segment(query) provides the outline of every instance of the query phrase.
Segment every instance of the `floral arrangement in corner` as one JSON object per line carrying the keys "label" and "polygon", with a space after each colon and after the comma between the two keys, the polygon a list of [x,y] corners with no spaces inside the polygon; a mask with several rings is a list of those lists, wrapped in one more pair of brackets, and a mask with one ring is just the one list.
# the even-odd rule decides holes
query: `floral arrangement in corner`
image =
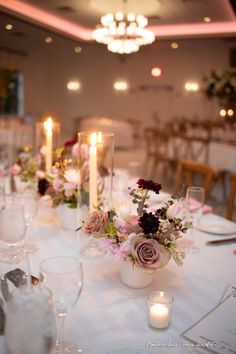
{"label": "floral arrangement in corner", "polygon": [[177,265],[182,265],[186,248],[191,247],[192,242],[188,240],[185,234],[191,225],[186,218],[181,218],[182,210],[180,202],[176,199],[172,198],[165,202],[164,206],[150,211],[148,204],[149,194],[150,190],[159,195],[161,188],[160,184],[149,180],[139,179],[137,183],[137,188],[129,190],[132,201],[137,207],[137,213],[124,219],[113,210],[105,211],[98,209],[91,213],[84,222],[82,229],[87,235],[92,235],[98,240],[100,248],[113,255],[115,259],[119,260],[130,261],[135,266],[147,269],[155,269],[165,267],[171,258],[175,261]]}
{"label": "floral arrangement in corner", "polygon": [[214,97],[218,98],[220,102],[220,104],[229,104],[235,101],[236,99],[236,71],[231,70],[227,70],[221,71],[212,70],[211,73],[203,78],[203,91],[207,97],[208,98],[210,99]]}

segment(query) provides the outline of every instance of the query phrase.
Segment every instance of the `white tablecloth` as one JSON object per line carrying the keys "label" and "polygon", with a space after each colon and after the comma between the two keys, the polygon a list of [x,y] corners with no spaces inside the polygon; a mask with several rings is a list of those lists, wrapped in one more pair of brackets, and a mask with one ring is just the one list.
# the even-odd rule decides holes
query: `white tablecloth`
{"label": "white tablecloth", "polygon": [[[84,349],[83,353],[96,354],[124,354],[171,353],[178,354],[201,352],[198,348],[188,348],[183,345],[184,338],[180,334],[191,326],[217,304],[225,288],[229,284],[236,285],[236,256],[232,253],[236,245],[231,244],[216,246],[206,246],[205,241],[221,237],[196,231],[196,245],[200,247],[200,253],[188,254],[183,266],[178,268],[172,261],[164,268],[157,271],[154,283],[146,289],[131,289],[121,283],[119,273],[120,264],[109,258],[95,262],[84,262],[84,289],[77,305],[68,316],[66,325],[68,337],[76,342]],[[59,228],[55,211],[50,209],[46,210],[40,209],[34,222],[34,226],[30,231],[30,239],[37,244],[39,251],[30,257],[33,274],[38,275],[39,264],[45,257],[60,255],[78,255],[78,241],[75,233],[63,230]],[[174,298],[171,326],[166,330],[154,330],[149,327],[147,321],[147,295],[154,290],[162,290],[170,292]],[[149,342],[160,345],[162,349],[156,348],[149,349],[145,344]],[[0,337],[0,354],[4,353],[3,337]],[[222,218],[222,224],[227,221]],[[169,346],[172,342],[174,347]]]}

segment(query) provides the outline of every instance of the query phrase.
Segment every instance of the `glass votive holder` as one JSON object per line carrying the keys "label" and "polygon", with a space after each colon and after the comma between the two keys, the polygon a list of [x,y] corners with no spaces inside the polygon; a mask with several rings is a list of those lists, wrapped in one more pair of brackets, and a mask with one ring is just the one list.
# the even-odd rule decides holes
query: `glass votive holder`
{"label": "glass votive holder", "polygon": [[167,328],[169,326],[171,314],[171,309],[174,298],[167,292],[159,291],[154,291],[149,294],[148,299],[148,322],[150,326],[159,329]]}

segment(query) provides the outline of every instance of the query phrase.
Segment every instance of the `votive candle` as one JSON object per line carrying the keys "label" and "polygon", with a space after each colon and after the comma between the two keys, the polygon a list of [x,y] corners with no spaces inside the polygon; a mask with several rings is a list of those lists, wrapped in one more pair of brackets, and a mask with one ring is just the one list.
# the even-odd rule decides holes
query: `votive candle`
{"label": "votive candle", "polygon": [[148,306],[149,304],[148,312],[148,321],[149,325],[153,327],[158,329],[162,329],[168,327],[170,322],[171,310],[171,306],[173,302],[173,298],[169,293],[161,291],[157,291],[150,293],[150,294],[148,298]]}

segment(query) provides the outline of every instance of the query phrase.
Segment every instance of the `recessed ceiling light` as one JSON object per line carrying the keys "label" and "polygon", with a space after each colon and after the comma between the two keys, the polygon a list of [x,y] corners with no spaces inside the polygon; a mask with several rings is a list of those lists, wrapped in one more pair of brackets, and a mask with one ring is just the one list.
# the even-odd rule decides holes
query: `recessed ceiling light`
{"label": "recessed ceiling light", "polygon": [[176,42],[172,42],[171,45],[172,50],[173,49],[177,49],[179,46],[180,45]]}
{"label": "recessed ceiling light", "polygon": [[151,70],[151,75],[154,77],[160,77],[162,73],[162,69],[159,67],[153,67]]}
{"label": "recessed ceiling light", "polygon": [[203,20],[205,23],[209,23],[213,20],[209,17],[207,16],[203,18]]}
{"label": "recessed ceiling light", "polygon": [[48,44],[49,44],[53,41],[52,37],[48,36],[49,37],[45,37],[44,42]]}
{"label": "recessed ceiling light", "polygon": [[82,50],[83,49],[79,46],[76,46],[74,49],[74,50],[76,53],[80,53]]}
{"label": "recessed ceiling light", "polygon": [[6,24],[5,27],[6,30],[12,30],[13,29],[13,25],[9,23],[10,24]]}

